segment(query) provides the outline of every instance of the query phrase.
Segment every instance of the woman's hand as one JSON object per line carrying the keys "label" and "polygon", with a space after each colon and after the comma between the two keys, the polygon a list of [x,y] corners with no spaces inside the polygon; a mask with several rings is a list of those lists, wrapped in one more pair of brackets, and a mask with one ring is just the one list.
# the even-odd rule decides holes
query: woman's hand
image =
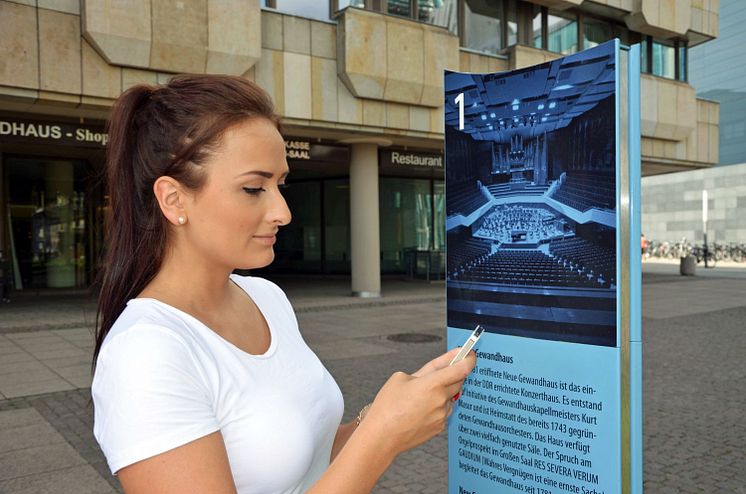
{"label": "woman's hand", "polygon": [[375,427],[385,436],[392,453],[396,455],[415,447],[440,433],[445,429],[453,405],[453,397],[459,393],[464,381],[476,364],[475,352],[471,352],[465,359],[452,366],[448,365],[459,350],[454,349],[429,362],[416,372],[411,375],[401,372],[394,373],[381,389],[372,404],[360,427]]}

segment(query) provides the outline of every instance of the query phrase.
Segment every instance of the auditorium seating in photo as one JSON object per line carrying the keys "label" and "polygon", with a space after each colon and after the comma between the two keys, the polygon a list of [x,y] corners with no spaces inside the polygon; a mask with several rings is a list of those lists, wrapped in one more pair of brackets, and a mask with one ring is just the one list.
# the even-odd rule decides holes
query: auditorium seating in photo
{"label": "auditorium seating in photo", "polygon": [[448,185],[448,192],[446,206],[447,216],[459,214],[467,216],[488,202],[487,198],[480,190],[476,182],[471,181],[458,184]]}
{"label": "auditorium seating in photo", "polygon": [[616,195],[614,171],[573,171],[567,171],[564,178],[552,197],[556,200],[579,211],[583,212],[593,208],[615,210]]}
{"label": "auditorium seating in photo", "polygon": [[601,286],[608,287],[616,285],[616,257],[613,250],[596,245],[584,239],[575,237],[570,239],[552,240],[549,249],[552,254],[566,265],[579,268],[584,273],[600,281]]}
{"label": "auditorium seating in photo", "polygon": [[453,236],[449,235],[447,247],[448,256],[447,261],[448,277],[453,279],[457,278],[460,273],[472,267],[483,260],[490,252],[490,242],[486,240],[471,238],[459,241],[455,241]]}
{"label": "auditorium seating in photo", "polygon": [[547,185],[537,185],[531,182],[516,182],[512,183],[493,184],[486,187],[494,198],[498,199],[519,196],[541,196],[546,192],[549,186]]}
{"label": "auditorium seating in photo", "polygon": [[457,279],[464,281],[475,281],[516,285],[526,285],[546,287],[589,288],[600,288],[597,280],[590,277],[581,269],[561,262],[538,250],[517,250],[499,250],[486,257],[480,262],[463,272]]}

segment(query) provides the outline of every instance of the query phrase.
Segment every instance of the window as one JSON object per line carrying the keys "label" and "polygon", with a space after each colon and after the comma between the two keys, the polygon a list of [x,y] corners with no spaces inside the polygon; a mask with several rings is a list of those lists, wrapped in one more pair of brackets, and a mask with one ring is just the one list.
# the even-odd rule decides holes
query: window
{"label": "window", "polygon": [[570,54],[582,50],[594,47],[618,37],[622,43],[629,44],[634,37],[624,25],[604,21],[583,15],[578,15],[572,11],[557,12],[549,10],[545,7],[532,6],[528,4],[523,4],[523,13],[520,15],[526,18],[520,24],[523,28],[524,34],[519,38],[522,43],[541,49],[563,54]]}
{"label": "window", "polygon": [[365,8],[364,0],[337,0],[336,10],[340,10],[352,6],[350,7]]}
{"label": "window", "polygon": [[611,25],[605,22],[590,18],[583,18],[583,49],[587,49],[596,46],[612,39],[612,32]]}
{"label": "window", "polygon": [[458,0],[425,0],[427,1],[418,0],[418,5],[417,20],[430,24],[445,28],[452,32],[456,32],[457,28],[457,22]]}
{"label": "window", "polygon": [[676,64],[676,51],[672,43],[665,41],[653,40],[652,47],[652,66],[651,70],[653,75],[674,79],[676,76],[675,68]]}
{"label": "window", "polygon": [[[332,11],[336,13],[348,7],[362,8],[407,18],[445,28],[453,32],[457,31],[458,11],[458,0],[330,0]],[[297,0],[310,3],[310,0]]]}
{"label": "window", "polygon": [[687,74],[688,70],[687,57],[687,45],[683,42],[679,42],[678,51],[677,66],[678,64],[677,76],[678,80],[685,81],[689,80]]}
{"label": "window", "polygon": [[[462,40],[462,45],[467,48],[479,51],[491,53],[498,53],[502,46],[502,5],[493,3],[489,5],[485,3],[472,2],[465,0],[464,5],[464,12]],[[472,8],[471,3],[479,4],[479,8]]]}
{"label": "window", "polygon": [[686,81],[687,79],[687,46],[685,41],[681,40],[665,40],[655,39],[650,36],[643,36],[641,42],[641,71],[661,77]]}
{"label": "window", "polygon": [[510,46],[515,45],[518,41],[518,24],[516,4],[515,0],[509,0],[505,2],[505,11],[507,22],[506,24],[507,28],[507,35],[506,46]]}
{"label": "window", "polygon": [[462,46],[475,50],[490,53],[497,53],[503,48],[520,43],[529,44],[530,40],[532,12],[541,8],[515,0],[490,1],[482,0],[462,0],[463,13],[460,31]]}
{"label": "window", "polygon": [[543,48],[543,24],[542,20],[543,14],[542,10],[539,8],[535,8],[535,12],[532,20],[531,41],[531,45],[536,48]]}
{"label": "window", "polygon": [[405,17],[413,17],[412,11],[411,7],[412,7],[410,0],[387,0],[387,12],[390,14]]}
{"label": "window", "polygon": [[[321,20],[329,20],[329,6],[328,2],[319,1],[297,0],[261,0],[262,7],[272,8],[285,13],[302,17]],[[346,0],[349,3],[358,3],[358,0]],[[339,0],[342,4],[345,0]]]}
{"label": "window", "polygon": [[578,24],[575,16],[561,13],[550,12],[547,17],[547,49],[550,51],[565,54],[574,53],[578,51],[578,32],[577,30]]}

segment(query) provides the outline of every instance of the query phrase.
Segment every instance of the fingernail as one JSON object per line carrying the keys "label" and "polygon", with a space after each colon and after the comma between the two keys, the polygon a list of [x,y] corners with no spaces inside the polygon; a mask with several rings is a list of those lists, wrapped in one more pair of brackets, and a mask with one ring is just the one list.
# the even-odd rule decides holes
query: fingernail
{"label": "fingernail", "polygon": [[457,401],[461,394],[461,392],[460,392],[458,393],[457,394],[453,396],[452,401]]}

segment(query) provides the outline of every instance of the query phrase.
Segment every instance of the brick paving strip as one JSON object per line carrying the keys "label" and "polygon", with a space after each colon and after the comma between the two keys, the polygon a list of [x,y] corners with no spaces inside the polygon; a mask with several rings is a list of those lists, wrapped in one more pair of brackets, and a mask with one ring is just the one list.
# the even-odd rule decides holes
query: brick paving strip
{"label": "brick paving strip", "polygon": [[[658,274],[644,278],[644,480],[646,493],[726,492],[746,494],[746,425],[741,415],[746,406],[746,365],[746,332],[742,331],[746,313],[746,279],[690,279]],[[74,493],[123,491],[111,475],[92,435],[92,409],[87,405],[90,397],[90,355],[92,340],[88,329],[78,328],[0,334],[0,393],[9,393],[0,397],[0,493]],[[416,331],[443,336],[445,313],[438,287],[416,293],[417,285],[409,285],[409,300],[380,300],[373,304],[347,303],[341,298],[325,304],[322,299],[294,300],[304,337],[336,378],[346,399],[345,420],[351,419],[362,405],[369,401],[393,370],[414,371],[424,362],[444,350],[444,341],[418,344],[392,342],[386,336],[395,333]],[[445,434],[397,459],[376,487],[375,493],[446,493],[447,457]],[[0,309],[0,333],[4,314]]]}

